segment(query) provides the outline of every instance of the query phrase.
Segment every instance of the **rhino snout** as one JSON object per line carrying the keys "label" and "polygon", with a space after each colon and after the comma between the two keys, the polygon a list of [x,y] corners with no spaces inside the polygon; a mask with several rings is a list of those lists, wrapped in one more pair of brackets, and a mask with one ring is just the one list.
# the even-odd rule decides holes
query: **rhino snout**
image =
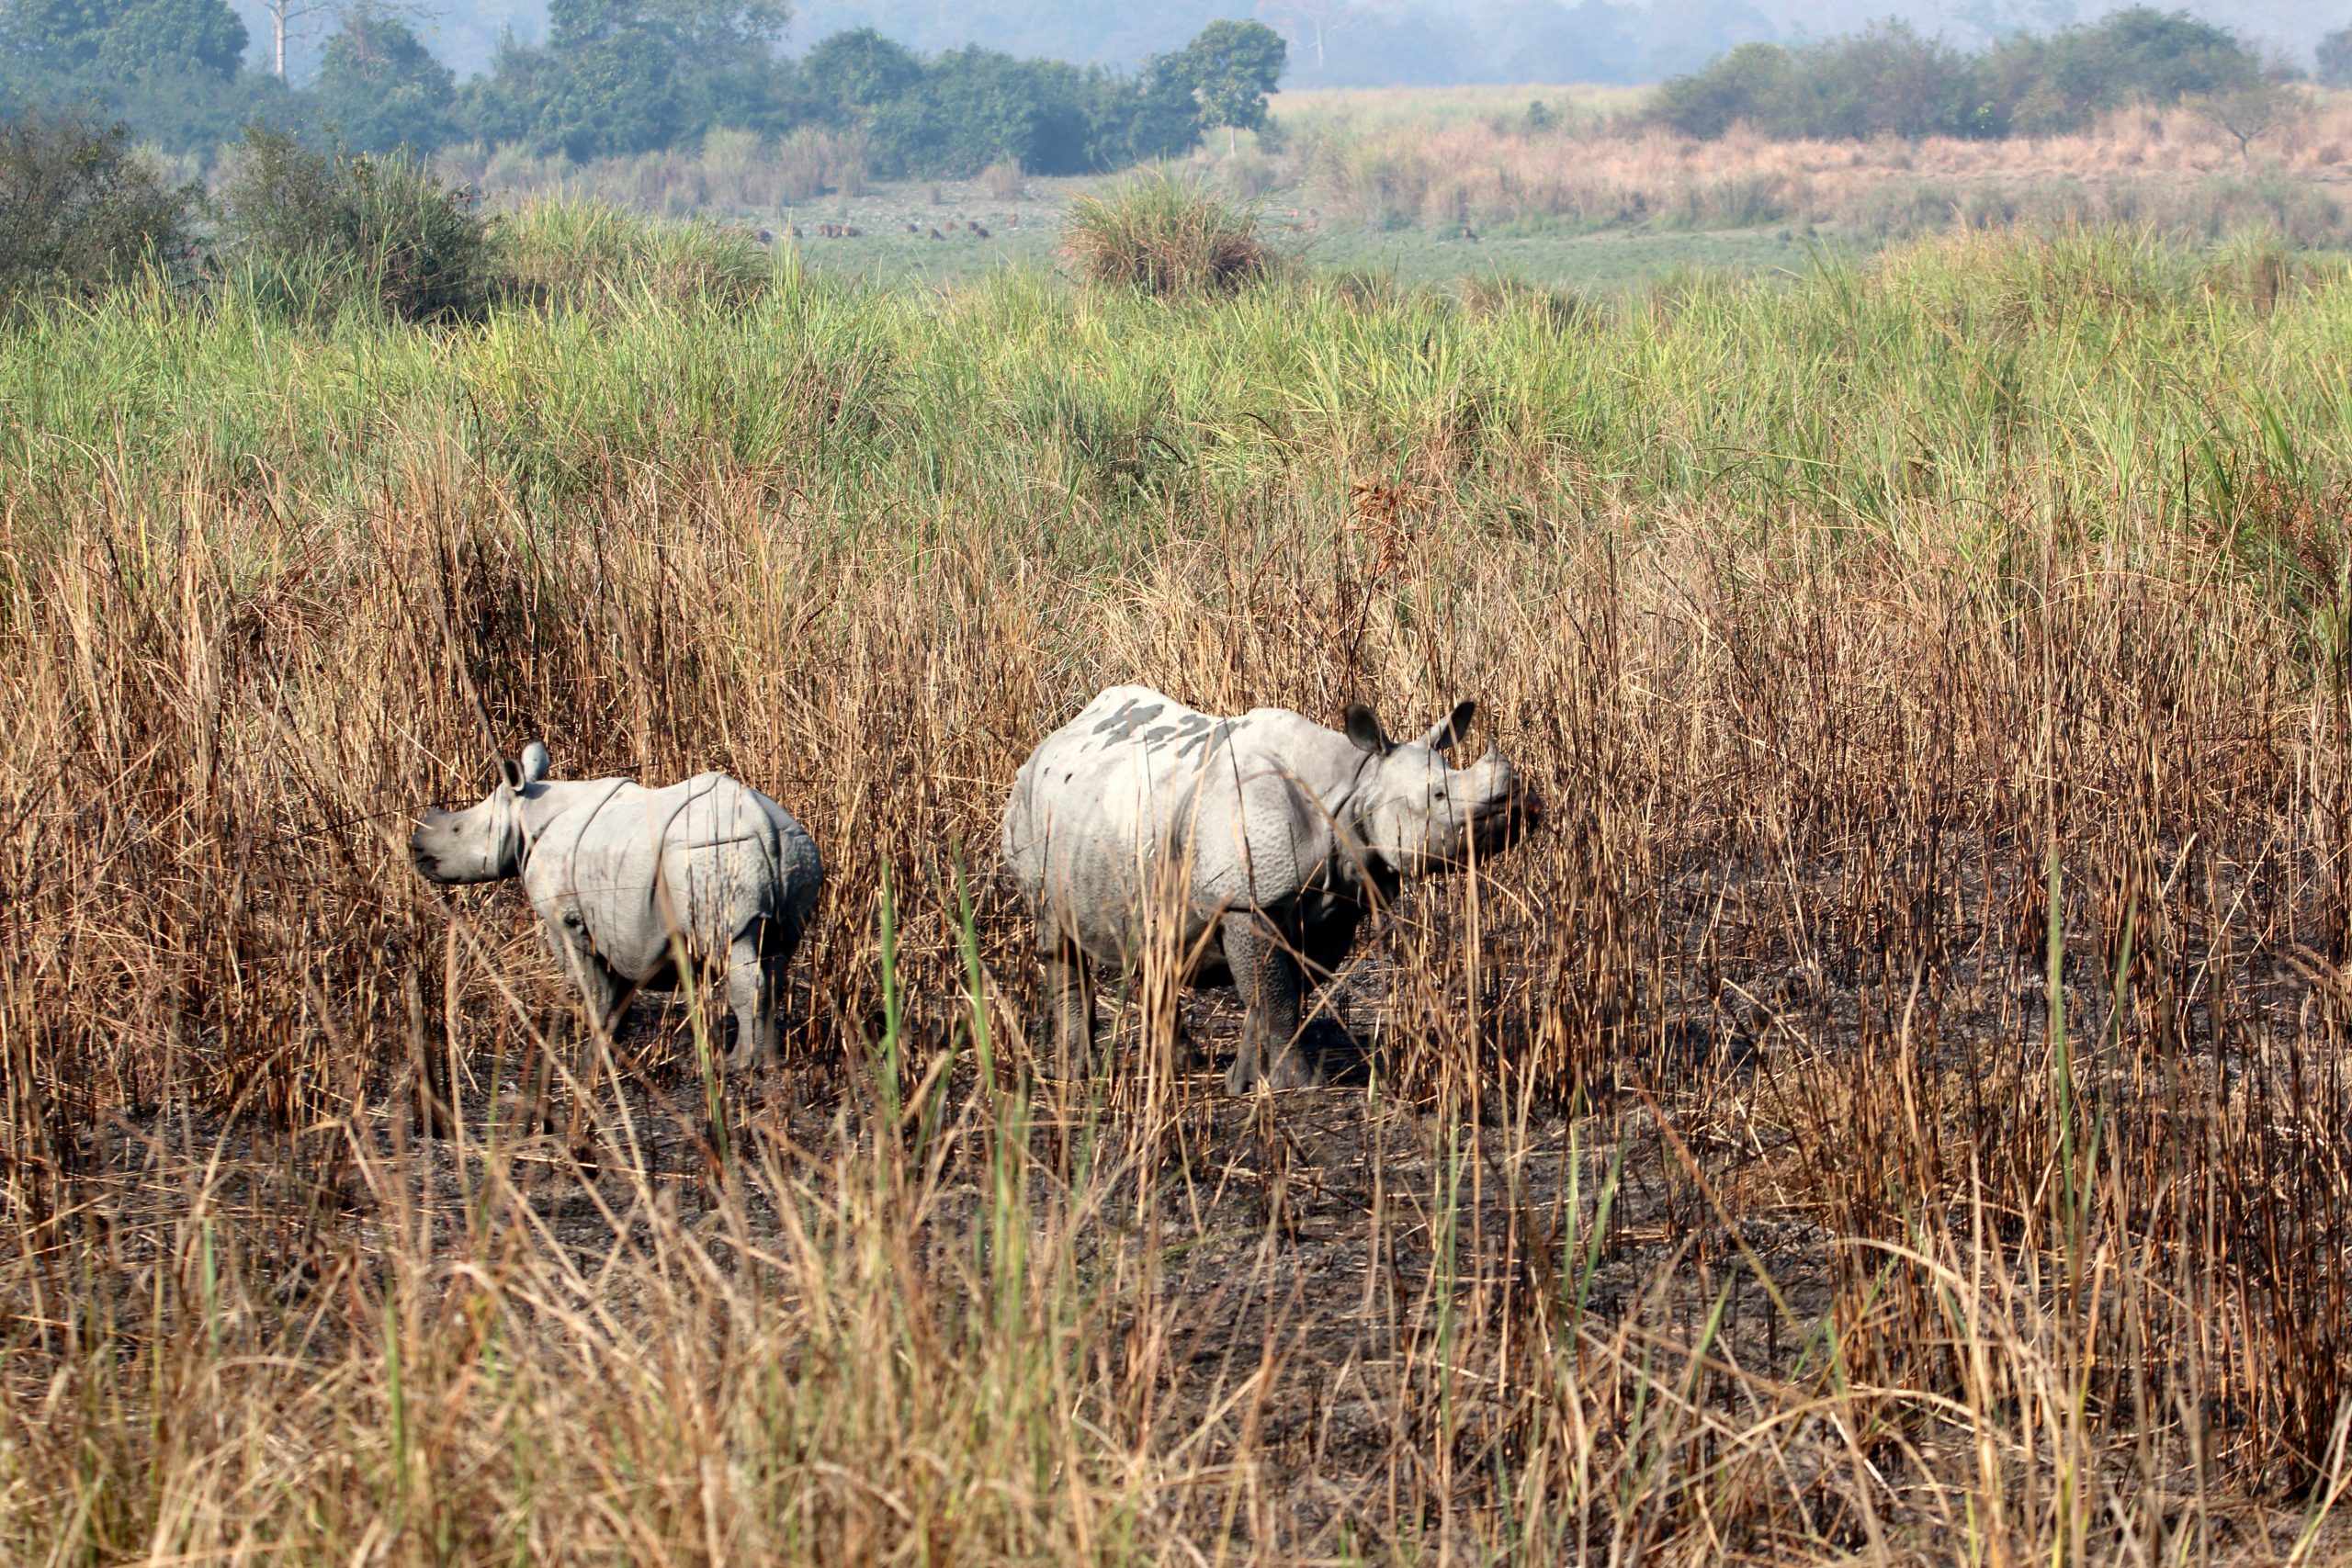
{"label": "rhino snout", "polygon": [[481,879],[471,868],[456,863],[466,858],[457,852],[462,849],[462,814],[429,810],[411,836],[410,848],[413,863],[419,874],[430,880],[449,884]]}
{"label": "rhino snout", "polygon": [[1504,761],[1489,757],[1497,774],[1482,793],[1481,802],[1473,815],[1473,835],[1476,850],[1482,856],[1499,852],[1544,823],[1545,802]]}

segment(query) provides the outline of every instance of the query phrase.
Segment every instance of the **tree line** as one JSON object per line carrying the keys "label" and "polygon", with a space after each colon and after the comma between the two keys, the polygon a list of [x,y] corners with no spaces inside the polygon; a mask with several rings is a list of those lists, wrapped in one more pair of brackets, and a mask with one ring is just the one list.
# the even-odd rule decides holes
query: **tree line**
{"label": "tree line", "polygon": [[2162,104],[2262,91],[2270,73],[2263,62],[2231,32],[2186,14],[2142,6],[2047,34],[2017,33],[1970,52],[1899,23],[1882,24],[1858,33],[1792,46],[1749,42],[1728,51],[1700,71],[1665,81],[1651,106],[1652,118],[1690,136],[1712,139],[1740,124],[1773,139],[1951,136],[1984,139],[2058,134],[2086,129],[2103,112],[2131,102]]}
{"label": "tree line", "polygon": [[328,135],[351,152],[420,151],[471,141],[582,160],[691,146],[718,127],[777,136],[807,126],[862,132],[876,175],[961,178],[1004,159],[1039,175],[1111,169],[1191,150],[1211,128],[1261,126],[1287,54],[1282,37],[1259,22],[1213,21],[1190,43],[1128,73],[970,47],[922,57],[869,28],[835,33],[796,61],[776,48],[790,14],[781,0],[552,0],[545,42],[503,36],[488,71],[461,81],[425,47],[396,0],[348,0],[308,84],[244,67],[248,30],[224,0],[0,0],[0,111],[39,109],[119,119],[141,141],[176,153],[208,157],[250,124]]}

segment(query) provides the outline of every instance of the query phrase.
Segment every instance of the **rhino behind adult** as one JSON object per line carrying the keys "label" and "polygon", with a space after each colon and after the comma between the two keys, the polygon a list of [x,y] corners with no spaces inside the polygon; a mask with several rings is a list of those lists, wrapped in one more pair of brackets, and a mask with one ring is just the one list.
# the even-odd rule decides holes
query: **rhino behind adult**
{"label": "rhino behind adult", "polygon": [[485,801],[459,812],[428,812],[411,840],[415,865],[430,880],[456,885],[518,878],[545,924],[559,960],[579,986],[593,1023],[617,1029],[616,1007],[632,988],[673,988],[678,951],[695,967],[724,971],[726,998],[738,1025],[731,1066],[773,1059],[784,975],[813,913],[823,869],[814,842],[795,818],[775,801],[726,774],[709,772],[664,788],[649,788],[627,779],[549,781],[548,749],[535,740],[517,761],[500,761],[501,780]]}
{"label": "rhino behind adult", "polygon": [[1510,764],[1491,750],[1470,769],[1452,769],[1444,755],[1469,728],[1475,705],[1465,702],[1413,742],[1392,743],[1369,708],[1351,706],[1340,732],[1286,710],[1261,708],[1230,719],[1203,714],[1144,686],[1107,689],[1035,750],[1016,776],[1002,828],[1003,856],[1032,910],[1053,997],[1056,1043],[1065,1060],[1082,1060],[1092,1038],[1091,964],[1124,972],[1136,963],[1154,907],[1171,916],[1161,934],[1184,959],[1190,984],[1235,984],[1246,1005],[1243,1042],[1227,1081],[1233,1092],[1312,1084],[1320,1077],[1298,1040],[1303,987],[1343,958],[1365,913],[1395,895],[1403,878],[1443,873],[1506,848],[1533,819],[1534,803]]}

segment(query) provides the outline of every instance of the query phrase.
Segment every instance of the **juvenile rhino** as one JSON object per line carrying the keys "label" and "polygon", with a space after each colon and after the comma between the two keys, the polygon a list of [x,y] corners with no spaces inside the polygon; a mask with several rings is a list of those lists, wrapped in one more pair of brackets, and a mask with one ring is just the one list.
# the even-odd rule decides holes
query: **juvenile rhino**
{"label": "juvenile rhino", "polygon": [[455,884],[521,878],[559,959],[581,987],[593,1023],[617,1030],[616,1009],[628,988],[673,989],[678,948],[693,964],[724,969],[726,999],[738,1025],[730,1066],[774,1059],[776,1014],[787,965],[812,914],[823,874],[818,850],[797,820],[776,802],[724,773],[707,773],[665,788],[650,789],[626,779],[550,781],[547,748],[534,740],[516,761],[500,761],[501,780],[487,799],[465,811],[427,813],[411,840],[416,869],[432,881]]}
{"label": "juvenile rhino", "polygon": [[1327,975],[1345,954],[1366,911],[1395,895],[1402,878],[1447,872],[1507,847],[1533,820],[1535,804],[1508,762],[1491,751],[1469,770],[1453,770],[1442,756],[1470,726],[1476,706],[1465,701],[1416,741],[1392,744],[1368,707],[1350,706],[1342,734],[1287,710],[1260,708],[1235,718],[1214,718],[1141,685],[1108,689],[1037,748],[1017,774],[1002,827],[1002,854],[1033,912],[1053,998],[1055,1043],[1065,1062],[1084,1059],[1093,1032],[1091,963],[1127,970],[1142,946],[1147,905],[1160,898],[1191,985],[1235,984],[1247,1007],[1242,1039],[1227,1087],[1241,1094],[1263,1079],[1281,1089],[1316,1083],[1320,1074],[1298,1043],[1304,968]]}

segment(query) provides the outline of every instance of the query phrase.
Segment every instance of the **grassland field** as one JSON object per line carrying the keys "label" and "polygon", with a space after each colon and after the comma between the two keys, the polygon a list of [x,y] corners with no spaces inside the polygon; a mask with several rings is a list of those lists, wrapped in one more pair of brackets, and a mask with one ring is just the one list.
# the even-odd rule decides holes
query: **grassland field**
{"label": "grassland field", "polygon": [[[2004,141],[1770,142],[1744,133],[1701,142],[1641,124],[1639,90],[1532,85],[1470,88],[1330,91],[1278,96],[1268,131],[1213,141],[1180,168],[1184,177],[1255,207],[1277,249],[1309,267],[1360,272],[1409,287],[1511,277],[1542,288],[1621,295],[1689,267],[1771,278],[1803,271],[1815,249],[1856,256],[1924,235],[2026,225],[2044,229],[2122,224],[2202,247],[2267,239],[2306,253],[2352,250],[2352,107],[2336,93],[2298,88],[2275,128],[2245,149],[2195,107],[2118,111],[2076,135]],[[996,175],[968,181],[876,181],[854,141],[823,136],[765,145],[740,133],[716,133],[700,152],[572,164],[460,149],[443,157],[446,172],[481,189],[494,207],[552,197],[602,200],[676,219],[705,218],[795,245],[808,265],[877,283],[943,287],[1007,270],[1061,267],[1057,240],[1072,198],[1116,181]],[[826,237],[823,225],[854,228],[855,237]]]}
{"label": "grassland field", "polygon": [[[978,195],[939,204],[989,223],[970,274],[871,271],[846,242],[758,243],[751,211],[683,223],[514,190],[496,238],[514,286],[481,322],[415,327],[359,304],[308,312],[246,281],[30,311],[0,333],[0,1559],[28,1562],[2322,1562],[2352,1560],[2352,272],[2285,230],[2018,221],[1812,247],[1771,268],[1672,265],[1624,289],[1295,266],[1228,297],[1149,298],[1022,263]],[[1041,976],[993,847],[1005,789],[1027,750],[1103,685],[1128,679],[1219,711],[1371,702],[1401,731],[1464,698],[1552,806],[1546,829],[1476,874],[1410,888],[1318,994],[1329,1087],[1238,1100],[1220,1089],[1239,1021],[1229,995],[1182,991],[1166,951],[1108,999],[1102,1070],[1069,1076],[1039,1042]],[[594,1038],[513,887],[429,888],[408,863],[408,823],[542,737],[563,776],[730,770],[797,812],[829,863],[775,1071],[725,1077],[691,992]],[[2313,140],[2278,201],[2328,177]],[[1671,239],[1634,225],[1559,246]]]}

